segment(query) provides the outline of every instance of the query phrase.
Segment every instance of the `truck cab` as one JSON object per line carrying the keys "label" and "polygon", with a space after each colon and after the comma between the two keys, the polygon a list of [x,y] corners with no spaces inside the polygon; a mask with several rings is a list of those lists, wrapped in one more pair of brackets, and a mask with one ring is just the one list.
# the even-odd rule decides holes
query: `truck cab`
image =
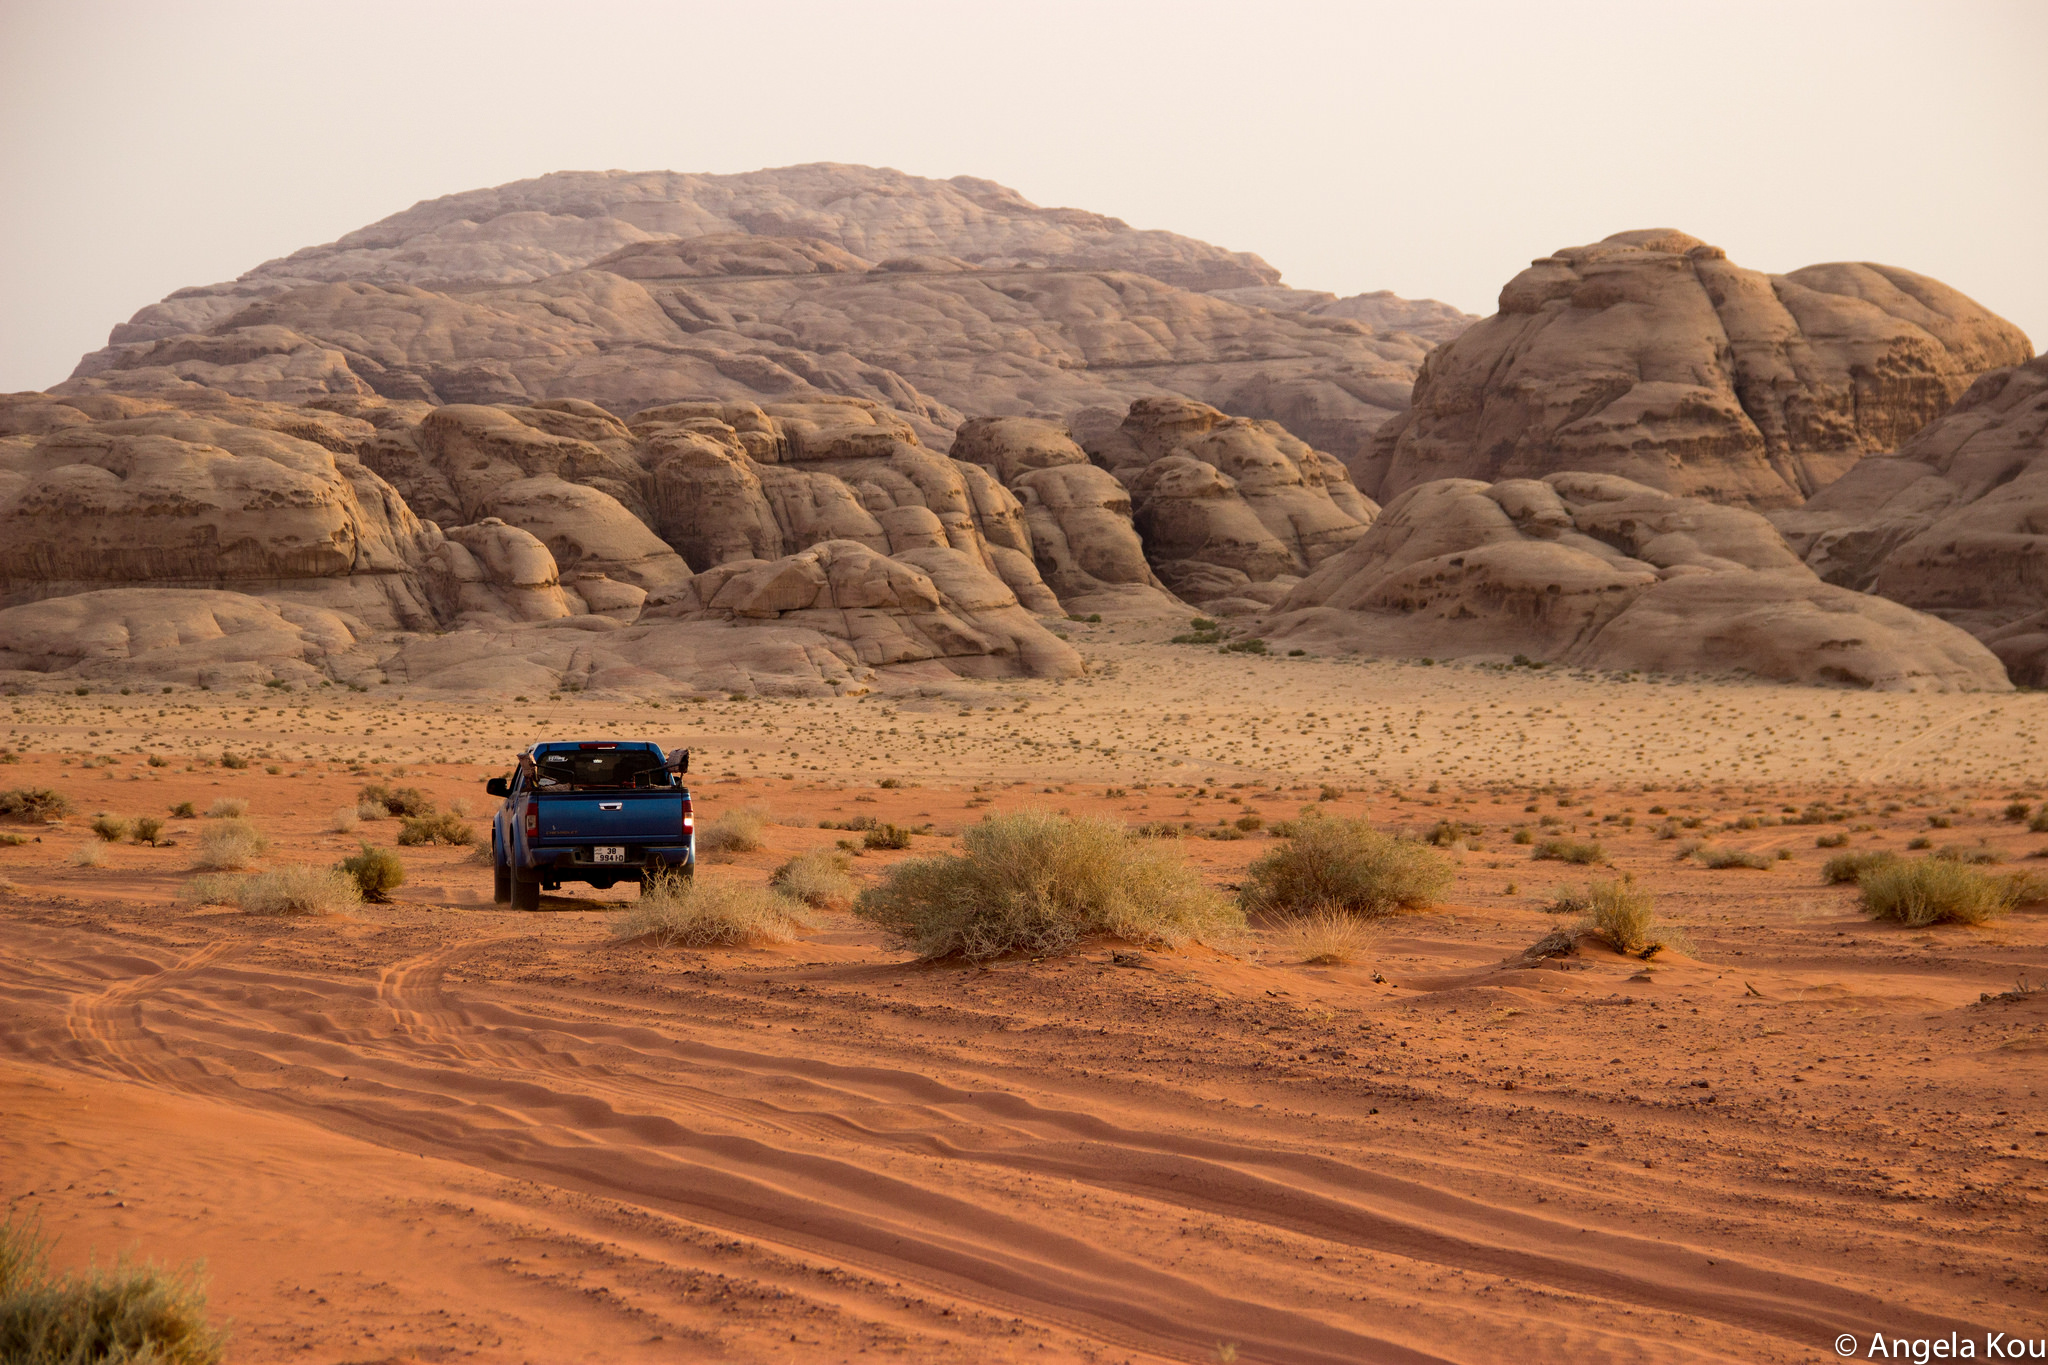
{"label": "truck cab", "polygon": [[495,901],[526,910],[538,909],[540,893],[575,881],[606,889],[627,880],[642,884],[659,872],[694,874],[694,817],[690,790],[682,783],[688,768],[687,748],[667,755],[658,744],[620,741],[545,741],[523,751],[511,776],[490,778],[486,790],[503,801],[491,824]]}

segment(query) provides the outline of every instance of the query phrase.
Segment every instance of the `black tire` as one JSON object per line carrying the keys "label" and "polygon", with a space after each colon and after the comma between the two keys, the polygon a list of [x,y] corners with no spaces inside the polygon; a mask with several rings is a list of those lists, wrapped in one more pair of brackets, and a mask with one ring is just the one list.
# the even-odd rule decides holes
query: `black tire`
{"label": "black tire", "polygon": [[513,882],[511,868],[503,861],[494,841],[493,856],[494,888],[494,903],[503,905],[511,902],[513,891]]}
{"label": "black tire", "polygon": [[541,885],[538,879],[530,880],[513,869],[511,873],[510,902],[514,911],[535,911],[539,909]]}

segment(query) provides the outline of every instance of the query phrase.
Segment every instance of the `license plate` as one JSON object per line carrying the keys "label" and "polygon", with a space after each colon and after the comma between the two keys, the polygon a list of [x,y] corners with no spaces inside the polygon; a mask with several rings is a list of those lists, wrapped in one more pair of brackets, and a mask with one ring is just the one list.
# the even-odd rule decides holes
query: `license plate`
{"label": "license plate", "polygon": [[625,859],[625,848],[621,846],[595,846],[592,850],[592,857],[594,862],[603,863],[622,863]]}

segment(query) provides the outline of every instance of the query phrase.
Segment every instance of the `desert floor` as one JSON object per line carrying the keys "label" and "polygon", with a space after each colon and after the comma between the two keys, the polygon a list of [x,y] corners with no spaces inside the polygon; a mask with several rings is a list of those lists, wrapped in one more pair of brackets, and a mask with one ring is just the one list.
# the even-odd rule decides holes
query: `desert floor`
{"label": "desert floor", "polygon": [[[64,1261],[205,1258],[236,1361],[1799,1361],[1832,1358],[1836,1335],[2048,1334],[2048,1109],[2048,905],[1977,928],[1902,929],[1865,920],[1850,889],[1822,883],[1820,836],[1902,851],[1914,839],[1992,850],[2022,869],[2048,845],[2004,807],[2048,798],[2047,695],[1907,696],[1457,666],[1226,656],[1108,625],[1074,630],[1099,672],[1080,682],[947,682],[888,698],[537,697],[498,708],[381,688],[0,698],[0,788],[55,786],[75,804],[62,826],[5,826],[27,841],[0,849],[0,1194],[15,1214],[38,1210]],[[481,782],[530,739],[591,734],[691,744],[700,823],[741,804],[769,812],[768,846],[700,874],[754,880],[859,814],[934,831],[854,864],[867,880],[991,811],[1032,805],[1210,830],[1254,812],[1269,825],[1309,805],[1420,833],[1448,820],[1468,840],[1441,910],[1388,920],[1349,966],[1309,966],[1282,928],[1170,953],[1097,942],[1050,961],[921,965],[845,914],[787,948],[690,953],[611,943],[607,917],[632,890],[547,897],[537,915],[492,906],[488,867],[460,848],[403,849],[408,885],[353,918],[278,920],[180,901],[206,808],[239,798],[273,843],[267,862],[330,862],[396,826],[334,827],[366,781],[416,786],[486,817]],[[1641,962],[1586,944],[1570,959],[1528,959],[1558,888],[1627,872],[1690,945]],[[1224,887],[1275,844],[1265,828],[1235,840],[1184,837],[1174,846]],[[168,846],[106,845],[98,867],[74,861],[99,813],[166,816]],[[1600,841],[1608,868],[1533,861],[1520,827]],[[1690,839],[1770,854],[1768,868],[1712,870],[1673,855]]]}

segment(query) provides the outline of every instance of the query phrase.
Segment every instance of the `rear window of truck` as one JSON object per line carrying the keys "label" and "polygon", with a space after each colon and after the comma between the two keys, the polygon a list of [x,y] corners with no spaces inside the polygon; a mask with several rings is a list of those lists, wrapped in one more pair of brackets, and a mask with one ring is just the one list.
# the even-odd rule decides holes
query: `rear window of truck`
{"label": "rear window of truck", "polygon": [[582,789],[664,788],[673,784],[662,755],[651,750],[552,750],[537,755],[535,762],[535,786],[549,790]]}

